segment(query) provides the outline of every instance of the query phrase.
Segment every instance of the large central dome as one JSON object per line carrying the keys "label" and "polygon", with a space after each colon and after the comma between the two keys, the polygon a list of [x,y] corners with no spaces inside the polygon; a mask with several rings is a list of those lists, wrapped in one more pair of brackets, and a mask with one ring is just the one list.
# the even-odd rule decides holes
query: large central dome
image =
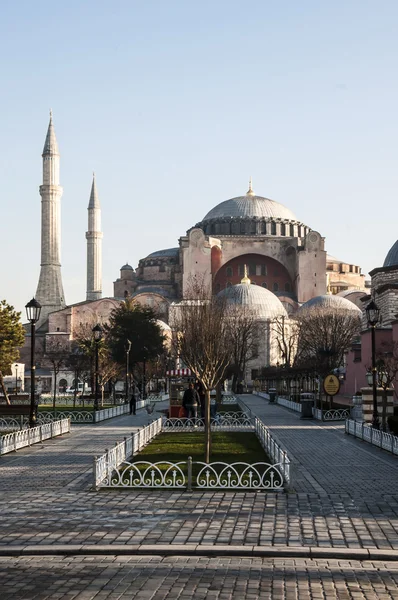
{"label": "large central dome", "polygon": [[255,195],[250,182],[249,189],[245,196],[236,197],[222,202],[207,213],[203,220],[204,221],[226,217],[239,218],[248,218],[283,219],[291,221],[297,221],[295,215],[286,207],[279,203],[267,198]]}

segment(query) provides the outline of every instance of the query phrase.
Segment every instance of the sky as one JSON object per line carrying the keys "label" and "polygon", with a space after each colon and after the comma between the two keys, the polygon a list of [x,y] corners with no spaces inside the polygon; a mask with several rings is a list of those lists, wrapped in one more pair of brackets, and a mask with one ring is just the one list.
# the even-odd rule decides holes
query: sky
{"label": "sky", "polygon": [[398,3],[393,0],[300,0],[202,0],[195,2],[187,0],[70,0],[66,2],[20,0],[0,7],[0,189],[1,227],[0,296],[22,311],[36,291],[40,268],[40,194],[43,146],[51,107],[61,156],[62,213],[61,268],[67,304],[85,300],[87,208],[94,170],[103,214],[103,296],[113,296],[113,282],[126,262],[136,267],[139,260],[155,250],[178,246],[178,239],[217,203],[246,193],[251,175],[255,192],[290,207],[297,218],[326,238],[326,251],[344,261],[362,266],[363,273],[382,265],[386,254],[398,237],[398,126],[397,113]]}

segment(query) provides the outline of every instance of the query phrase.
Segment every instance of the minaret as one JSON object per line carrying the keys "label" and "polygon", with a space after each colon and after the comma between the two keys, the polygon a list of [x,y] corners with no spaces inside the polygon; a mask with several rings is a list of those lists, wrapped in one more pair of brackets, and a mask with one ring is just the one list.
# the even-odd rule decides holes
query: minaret
{"label": "minaret", "polygon": [[95,174],[93,172],[93,179],[88,209],[88,231],[86,232],[87,246],[87,283],[86,300],[96,300],[102,298],[102,240],[103,234],[101,231],[101,211],[98,196],[95,178]]}
{"label": "minaret", "polygon": [[41,223],[41,267],[38,285],[35,298],[42,304],[41,316],[39,325],[45,321],[49,313],[64,308],[65,304],[61,273],[60,254],[60,201],[63,191],[59,183],[59,175],[60,157],[52,117],[52,113],[50,110],[50,120],[43,151],[43,183],[39,189],[42,200]]}

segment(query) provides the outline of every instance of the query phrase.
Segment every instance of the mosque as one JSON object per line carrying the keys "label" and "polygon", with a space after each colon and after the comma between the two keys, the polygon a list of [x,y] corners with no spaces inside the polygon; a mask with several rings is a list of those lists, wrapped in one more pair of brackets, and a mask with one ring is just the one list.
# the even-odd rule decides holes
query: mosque
{"label": "mosque", "polygon": [[[56,341],[62,340],[66,343],[73,339],[73,332],[80,323],[107,322],[110,313],[124,298],[131,296],[140,303],[154,308],[167,329],[173,306],[188,296],[191,276],[196,275],[200,277],[208,294],[227,293],[229,288],[234,288],[243,302],[255,305],[260,319],[269,322],[278,315],[287,318],[304,304],[331,293],[340,298],[335,302],[354,306],[366,294],[364,278],[360,268],[327,255],[323,236],[303,222],[288,208],[278,202],[256,194],[251,179],[246,194],[217,203],[199,222],[192,226],[180,237],[176,246],[168,249],[157,249],[139,261],[137,268],[127,264],[123,265],[113,287],[113,297],[102,298],[102,249],[101,206],[94,176],[88,205],[86,298],[81,302],[67,306],[62,283],[60,256],[60,206],[63,189],[60,185],[60,156],[51,113],[43,151],[43,182],[39,189],[42,201],[41,238],[41,267],[36,297],[43,307],[37,331],[43,353]],[[278,356],[269,349],[273,347],[271,337],[257,364],[264,366],[277,363]]]}

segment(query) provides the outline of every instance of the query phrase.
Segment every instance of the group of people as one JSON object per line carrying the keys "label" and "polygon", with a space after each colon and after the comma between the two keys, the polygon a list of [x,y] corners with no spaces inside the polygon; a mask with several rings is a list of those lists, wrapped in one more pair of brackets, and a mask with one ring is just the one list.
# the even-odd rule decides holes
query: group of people
{"label": "group of people", "polygon": [[184,393],[182,403],[182,410],[180,416],[188,418],[194,421],[199,417],[203,419],[205,416],[205,391],[203,385],[199,382],[196,383],[190,382],[188,389]]}

